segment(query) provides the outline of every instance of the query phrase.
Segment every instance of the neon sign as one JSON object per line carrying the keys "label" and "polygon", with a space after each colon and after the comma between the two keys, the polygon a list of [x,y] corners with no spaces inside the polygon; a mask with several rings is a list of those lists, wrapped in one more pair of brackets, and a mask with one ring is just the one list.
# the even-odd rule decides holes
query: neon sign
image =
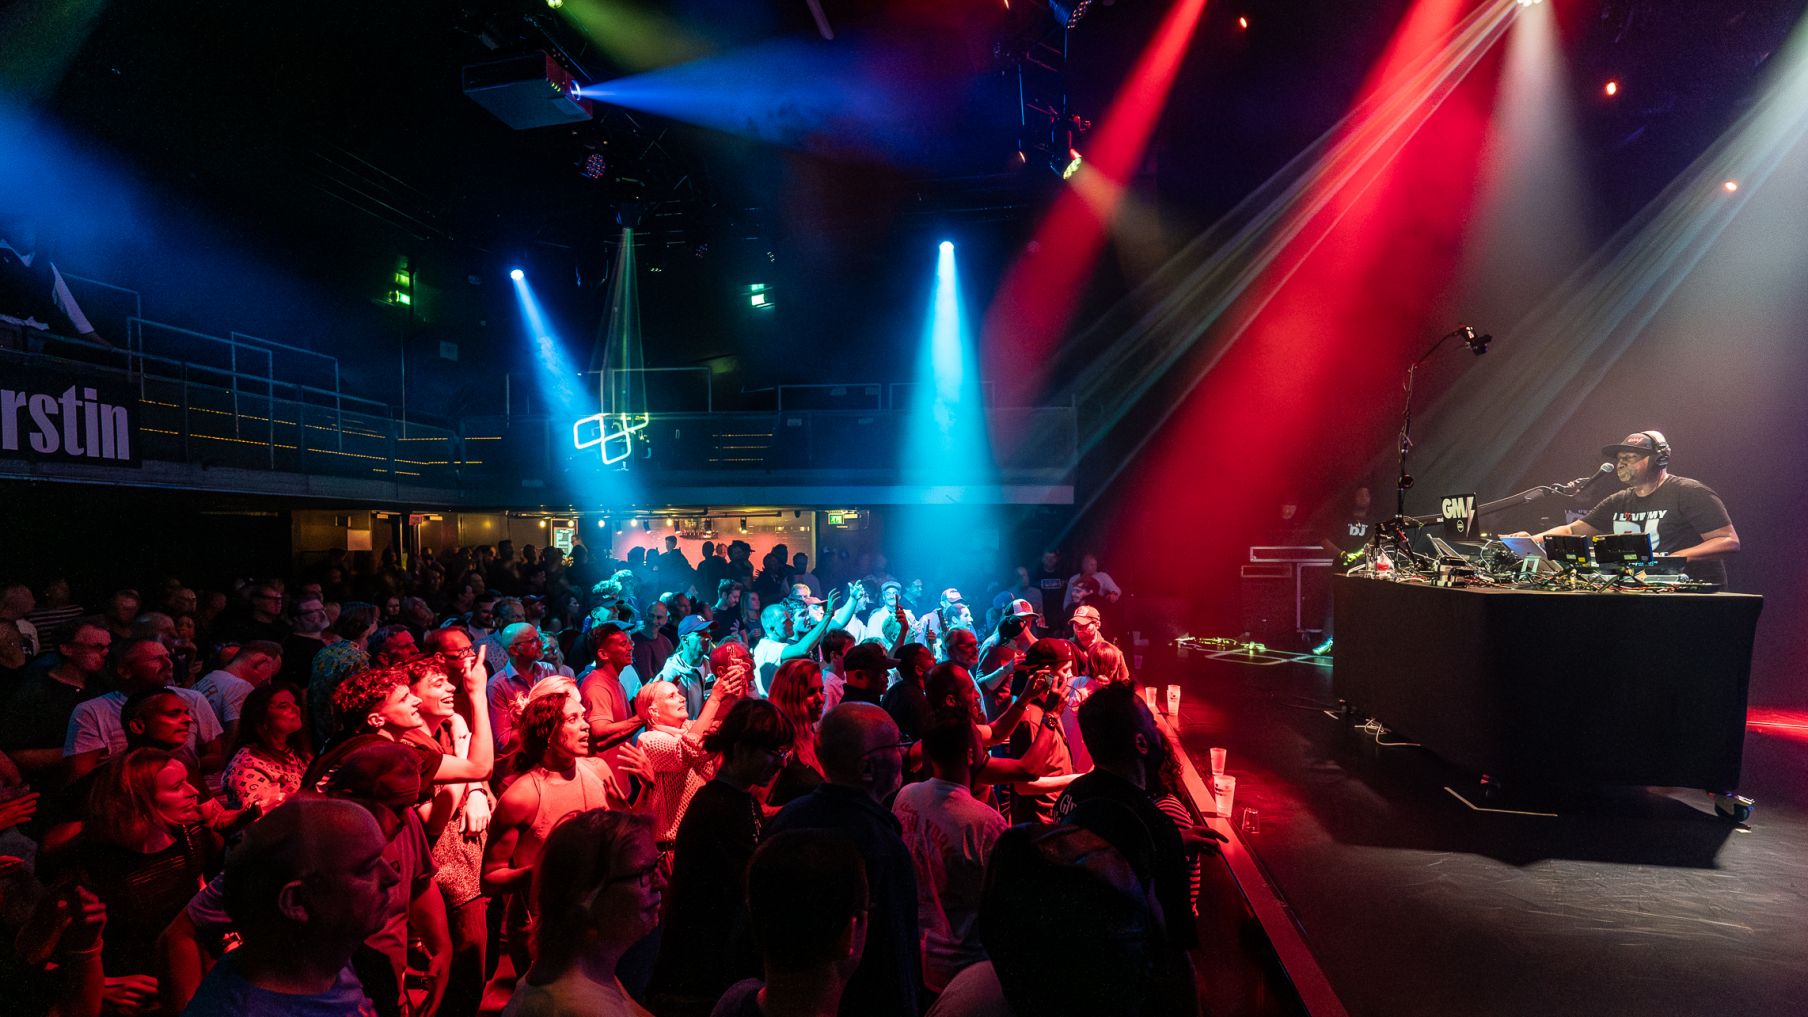
{"label": "neon sign", "polygon": [[627,460],[633,452],[633,435],[646,429],[650,423],[650,414],[616,414],[604,412],[579,419],[572,426],[572,438],[575,449],[580,451],[598,446],[603,465],[611,465]]}

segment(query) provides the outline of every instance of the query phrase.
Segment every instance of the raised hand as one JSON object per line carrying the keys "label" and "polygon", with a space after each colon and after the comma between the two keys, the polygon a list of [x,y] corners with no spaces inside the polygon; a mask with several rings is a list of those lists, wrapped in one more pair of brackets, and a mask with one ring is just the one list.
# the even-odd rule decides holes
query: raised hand
{"label": "raised hand", "polygon": [[617,748],[618,769],[625,773],[638,777],[650,784],[654,781],[656,772],[648,756],[639,746],[631,743],[625,743]]}
{"label": "raised hand", "polygon": [[474,656],[464,658],[464,673],[462,677],[466,690],[473,698],[474,702],[480,701],[485,682],[488,642],[477,645]]}

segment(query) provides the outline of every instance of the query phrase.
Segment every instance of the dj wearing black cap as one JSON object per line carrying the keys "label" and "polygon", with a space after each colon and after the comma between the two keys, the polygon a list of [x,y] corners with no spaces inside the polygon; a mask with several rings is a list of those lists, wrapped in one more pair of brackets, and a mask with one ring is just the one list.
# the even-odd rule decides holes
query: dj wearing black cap
{"label": "dj wearing black cap", "polygon": [[1727,579],[1724,559],[1740,550],[1740,542],[1722,500],[1711,488],[1695,480],[1668,473],[1672,449],[1660,431],[1642,431],[1602,448],[1602,456],[1613,459],[1617,479],[1626,487],[1602,500],[1583,519],[1536,534],[1536,539],[1554,535],[1590,536],[1603,533],[1647,533],[1657,554],[1687,558],[1685,570],[1691,578],[1725,586]]}

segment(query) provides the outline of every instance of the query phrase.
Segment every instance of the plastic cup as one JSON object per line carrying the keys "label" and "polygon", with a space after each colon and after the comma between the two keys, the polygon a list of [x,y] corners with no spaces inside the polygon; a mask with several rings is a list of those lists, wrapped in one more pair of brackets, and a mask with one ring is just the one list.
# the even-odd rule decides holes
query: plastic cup
{"label": "plastic cup", "polygon": [[1152,714],[1158,711],[1156,695],[1157,691],[1155,687],[1151,686],[1145,686],[1142,690],[1143,697],[1148,708]]}
{"label": "plastic cup", "polygon": [[1258,810],[1251,808],[1246,808],[1243,813],[1240,828],[1241,832],[1246,835],[1254,835],[1260,833],[1260,820]]}
{"label": "plastic cup", "polygon": [[1220,747],[1214,747],[1209,750],[1210,754],[1210,769],[1214,778],[1222,776],[1226,766],[1228,753],[1226,748]]}
{"label": "plastic cup", "polygon": [[1167,713],[1177,716],[1180,706],[1181,694],[1180,685],[1168,685],[1166,689],[1166,697]]}
{"label": "plastic cup", "polygon": [[1216,812],[1221,816],[1227,819],[1233,815],[1234,800],[1237,778],[1231,775],[1214,776],[1213,785],[1216,802]]}

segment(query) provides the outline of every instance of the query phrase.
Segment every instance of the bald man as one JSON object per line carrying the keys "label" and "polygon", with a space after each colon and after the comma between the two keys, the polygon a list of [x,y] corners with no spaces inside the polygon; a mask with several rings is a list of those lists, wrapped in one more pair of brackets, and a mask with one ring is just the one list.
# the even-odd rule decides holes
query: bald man
{"label": "bald man", "polygon": [[542,648],[540,631],[530,623],[516,621],[504,627],[498,637],[507,654],[506,663],[489,677],[486,692],[492,734],[498,753],[512,752],[518,746],[516,727],[521,711],[535,683],[547,677],[559,674],[558,668],[541,660]]}
{"label": "bald man", "polygon": [[839,1014],[915,1017],[921,984],[915,870],[898,821],[883,803],[901,786],[903,750],[897,725],[882,708],[868,703],[845,702],[825,715],[819,730],[818,755],[828,781],[787,805],[768,826],[768,836],[797,829],[832,829],[850,838],[865,859],[873,904],[865,952],[842,997]]}
{"label": "bald man", "polygon": [[284,803],[247,829],[242,843],[227,860],[223,882],[225,907],[242,939],[240,948],[223,956],[206,976],[184,1013],[195,1017],[284,1012],[369,1013],[373,1008],[348,963],[355,948],[384,924],[384,902],[399,878],[384,856],[386,836],[369,809],[351,801],[299,797]]}

